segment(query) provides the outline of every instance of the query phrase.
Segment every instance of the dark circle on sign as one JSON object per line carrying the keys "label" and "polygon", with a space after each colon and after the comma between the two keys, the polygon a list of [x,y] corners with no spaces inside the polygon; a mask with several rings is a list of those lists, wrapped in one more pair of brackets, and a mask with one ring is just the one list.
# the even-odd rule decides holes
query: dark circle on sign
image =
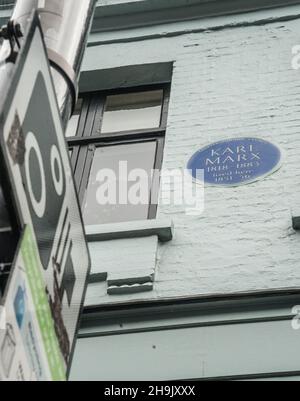
{"label": "dark circle on sign", "polygon": [[[235,138],[214,143],[206,147],[201,149],[192,156],[188,163],[187,168],[194,179],[214,186],[238,186],[252,183],[269,175],[278,170],[281,166],[282,156],[280,149],[275,145],[265,140],[257,138]],[[199,173],[204,171],[204,175]]]}
{"label": "dark circle on sign", "polygon": [[38,158],[36,153],[33,148],[30,149],[29,162],[29,168],[30,176],[32,191],[37,202],[40,202],[42,197],[42,177],[41,172],[39,166],[40,166]]}
{"label": "dark circle on sign", "polygon": [[58,149],[54,144],[51,149],[50,155],[51,161],[51,171],[53,182],[56,192],[58,196],[62,196],[63,195],[64,183],[64,174],[61,156]]}
{"label": "dark circle on sign", "polygon": [[58,161],[56,158],[54,161],[54,169],[55,177],[57,182],[60,182],[62,178],[60,172],[59,163],[58,165]]}

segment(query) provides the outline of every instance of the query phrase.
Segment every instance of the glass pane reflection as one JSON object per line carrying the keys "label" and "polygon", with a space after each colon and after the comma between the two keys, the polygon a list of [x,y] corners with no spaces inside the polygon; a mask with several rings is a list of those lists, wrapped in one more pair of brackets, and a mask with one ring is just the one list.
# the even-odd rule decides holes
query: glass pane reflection
{"label": "glass pane reflection", "polygon": [[[152,170],[154,167],[157,143],[154,140],[149,142],[125,144],[97,148],[94,155],[84,207],[84,218],[85,224],[89,225],[122,222],[136,220],[143,220],[148,218],[149,203],[152,179]],[[141,192],[145,195],[146,200],[145,204],[131,204],[131,197],[128,201],[128,194],[136,194],[137,183],[143,191]],[[142,169],[144,174],[142,174],[140,179],[134,179],[134,170],[137,173],[142,172],[134,169]],[[131,178],[128,174],[132,174]],[[140,190],[138,195],[141,195]]]}
{"label": "glass pane reflection", "polygon": [[131,93],[109,96],[107,98],[103,119],[101,133],[112,133],[132,130],[158,128],[160,126],[163,96],[163,90]]}

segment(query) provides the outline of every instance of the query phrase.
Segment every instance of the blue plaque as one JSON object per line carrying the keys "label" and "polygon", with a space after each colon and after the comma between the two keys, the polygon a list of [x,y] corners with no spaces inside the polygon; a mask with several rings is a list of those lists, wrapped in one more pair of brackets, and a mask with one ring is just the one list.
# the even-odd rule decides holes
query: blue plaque
{"label": "blue plaque", "polygon": [[251,183],[268,175],[280,168],[282,155],[280,149],[270,142],[256,138],[237,138],[222,141],[212,144],[196,152],[189,161],[187,167],[190,171],[194,179],[199,180],[200,175],[198,173],[199,169],[204,171],[204,182],[211,185],[224,186],[237,186]]}

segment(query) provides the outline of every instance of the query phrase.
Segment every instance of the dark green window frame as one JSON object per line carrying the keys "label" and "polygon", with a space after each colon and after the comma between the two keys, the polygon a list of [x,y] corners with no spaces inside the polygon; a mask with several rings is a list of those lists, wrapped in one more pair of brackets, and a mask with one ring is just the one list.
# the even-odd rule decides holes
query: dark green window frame
{"label": "dark green window frame", "polygon": [[[79,118],[76,136],[66,138],[71,154],[71,163],[73,168],[80,204],[83,205],[86,192],[95,151],[97,147],[154,141],[157,143],[154,167],[154,169],[160,171],[162,167],[165,139],[167,124],[170,95],[170,84],[162,84],[136,87],[82,94],[82,106]],[[101,133],[101,129],[107,96],[148,91],[163,90],[163,99],[160,126],[156,128],[135,130],[109,133]],[[157,214],[157,202],[159,194],[159,179],[154,177],[151,190],[151,201],[149,202],[148,219],[155,219]]]}

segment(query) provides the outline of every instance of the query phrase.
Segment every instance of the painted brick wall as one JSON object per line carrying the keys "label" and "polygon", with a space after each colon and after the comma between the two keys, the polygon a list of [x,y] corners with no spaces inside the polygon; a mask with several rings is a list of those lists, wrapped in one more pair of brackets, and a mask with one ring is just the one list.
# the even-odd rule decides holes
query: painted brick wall
{"label": "painted brick wall", "polygon": [[[300,73],[291,68],[292,47],[300,42],[300,20],[264,24],[263,25],[243,26],[187,34],[174,37],[165,37],[129,43],[116,43],[88,48],[84,70],[112,68],[124,65],[174,61],[174,69],[164,163],[165,168],[184,168],[188,159],[198,149],[212,142],[234,137],[255,136],[279,144],[285,155],[283,167],[276,173],[262,181],[238,188],[205,188],[205,212],[200,216],[187,216],[182,208],[161,206],[158,214],[172,217],[175,223],[175,238],[171,243],[159,246],[156,282],[154,292],[137,295],[110,297],[106,295],[105,283],[99,284],[99,302],[114,302],[145,298],[178,297],[204,294],[231,293],[300,286],[300,235],[293,230],[291,224],[291,210],[300,206]],[[160,31],[166,35],[169,26],[163,26]]]}

